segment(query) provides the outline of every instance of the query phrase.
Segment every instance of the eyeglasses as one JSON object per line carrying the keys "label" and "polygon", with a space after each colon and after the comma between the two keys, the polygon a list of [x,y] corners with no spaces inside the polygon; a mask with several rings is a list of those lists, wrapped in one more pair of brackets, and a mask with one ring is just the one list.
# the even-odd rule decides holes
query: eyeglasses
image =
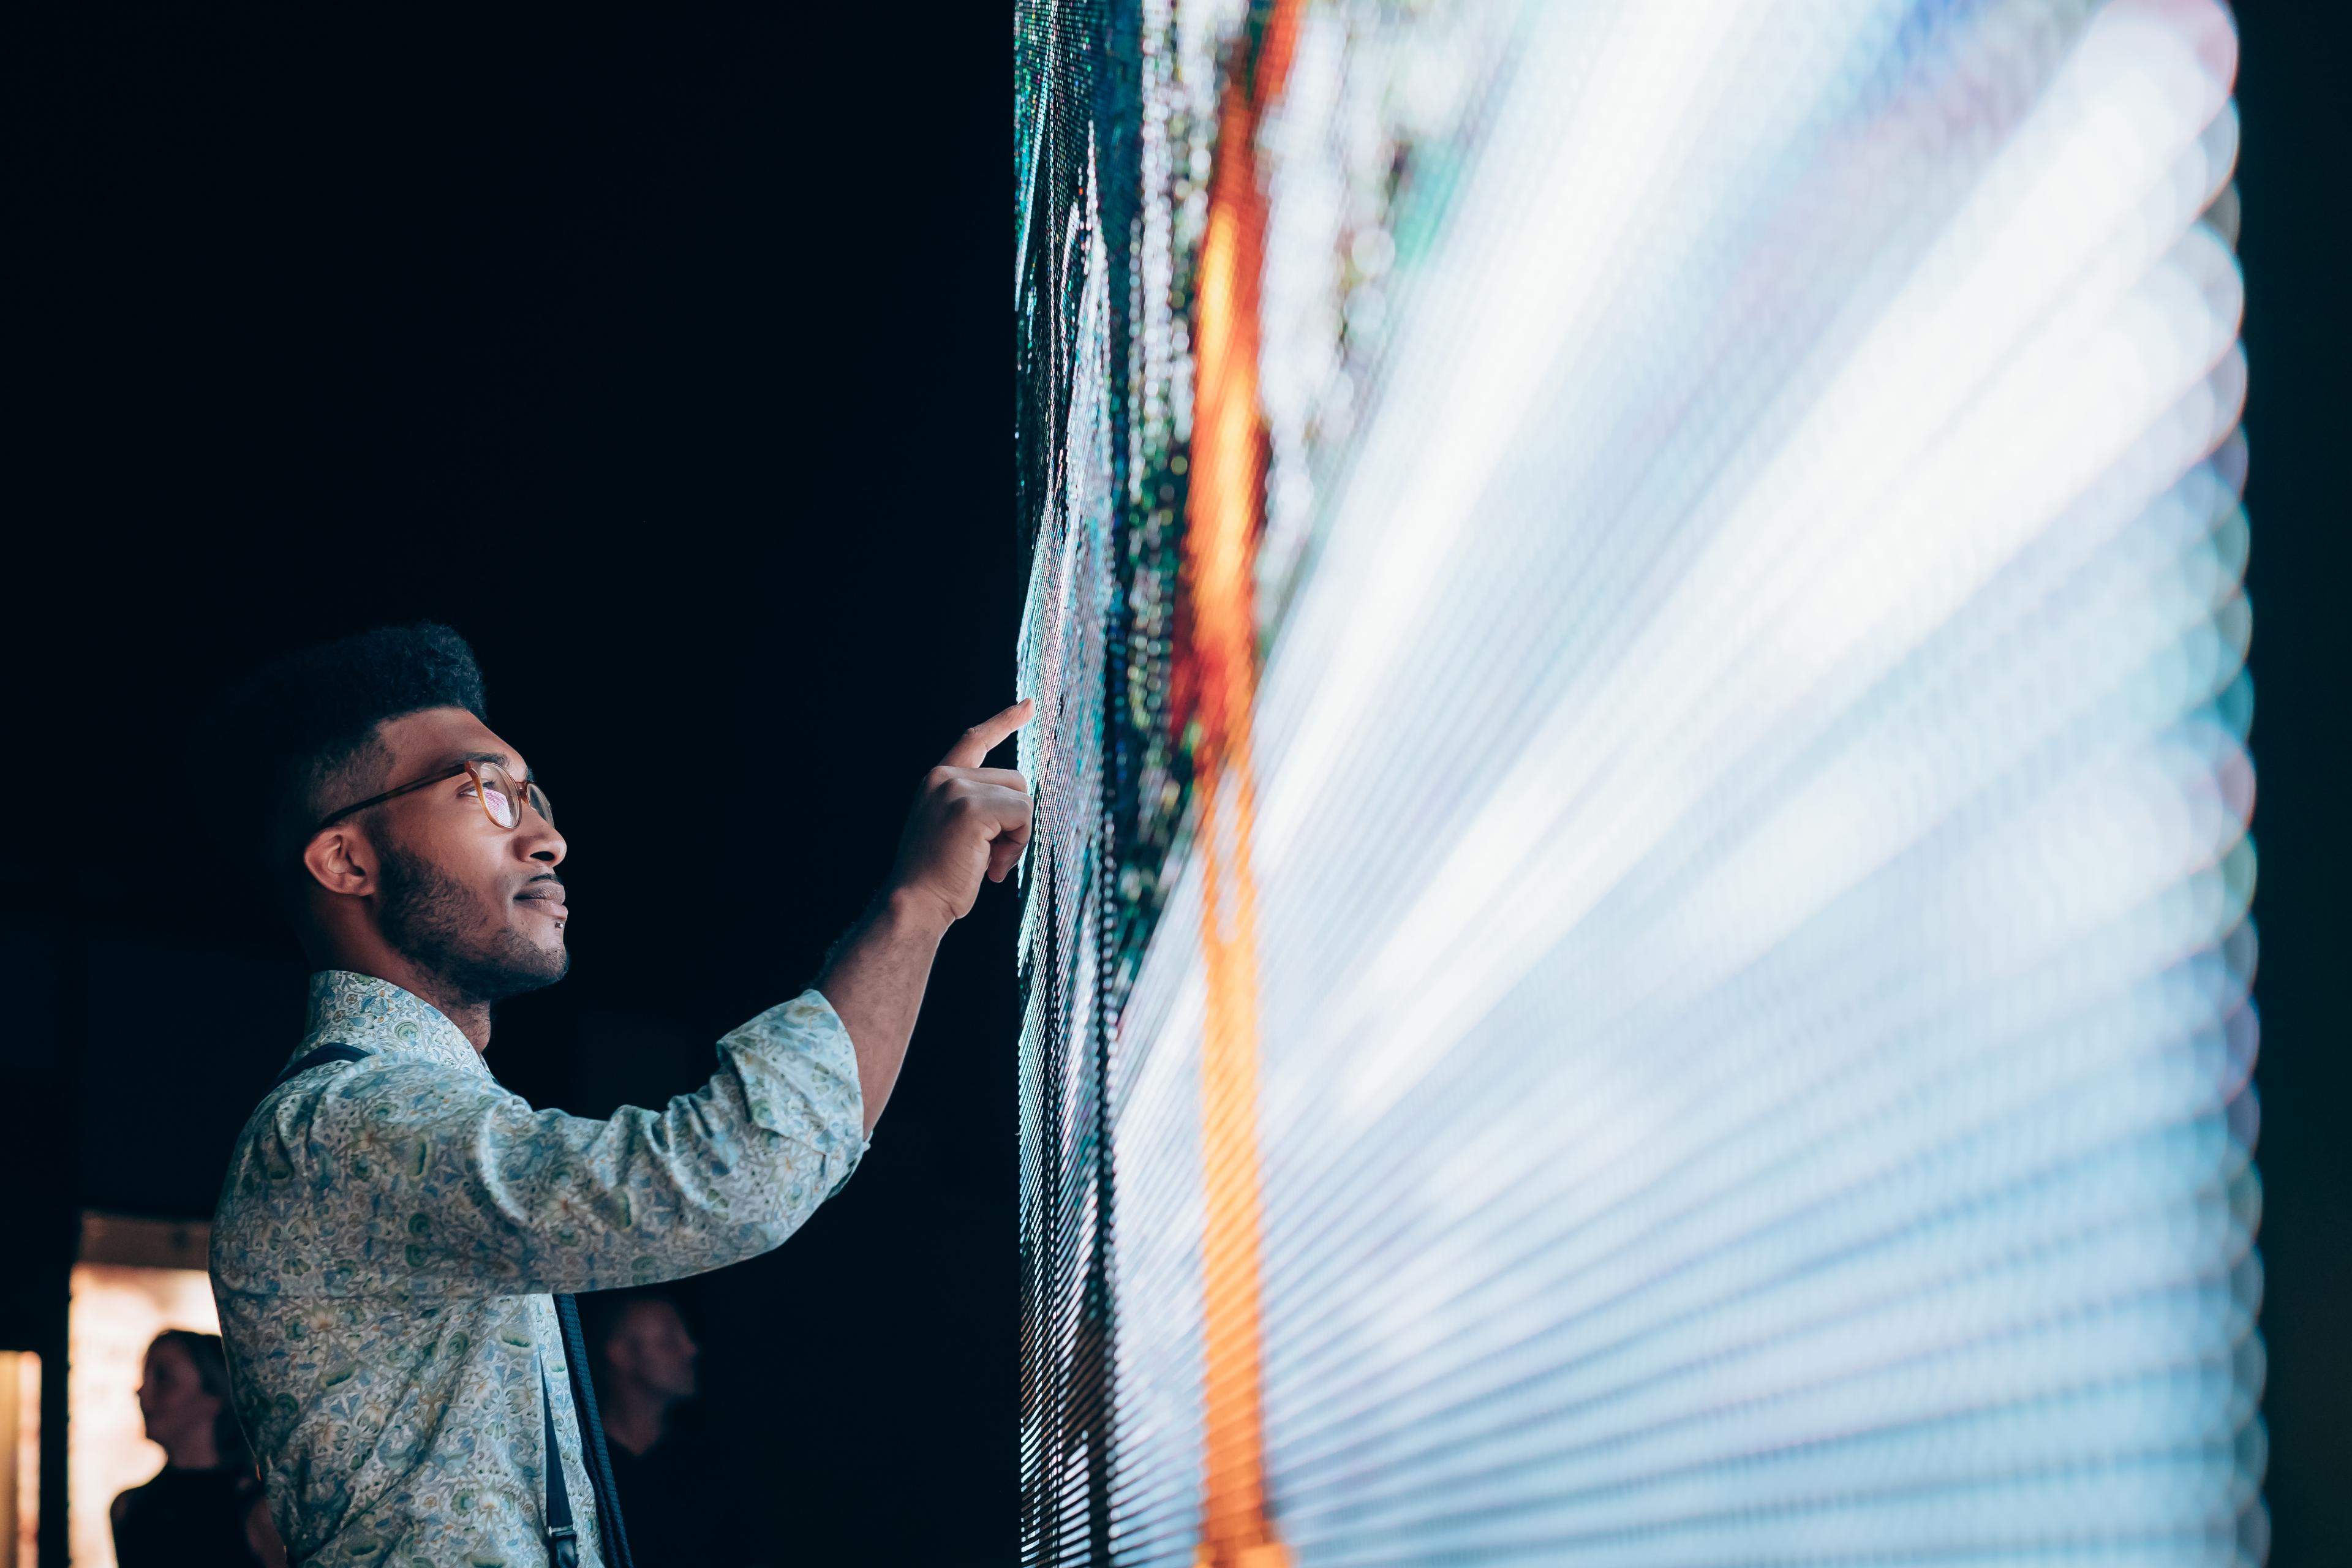
{"label": "eyeglasses", "polygon": [[511,830],[520,826],[522,804],[526,801],[549,826],[552,826],[551,805],[536,781],[517,781],[502,765],[491,761],[469,760],[441,773],[403,785],[338,810],[320,821],[313,829],[315,833],[365,808],[464,775],[469,775],[487,816],[500,829]]}

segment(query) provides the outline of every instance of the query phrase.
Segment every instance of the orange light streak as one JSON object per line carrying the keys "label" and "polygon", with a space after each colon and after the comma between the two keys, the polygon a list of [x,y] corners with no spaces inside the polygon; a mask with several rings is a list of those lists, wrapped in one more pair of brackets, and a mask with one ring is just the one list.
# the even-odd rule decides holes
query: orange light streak
{"label": "orange light streak", "polygon": [[1255,805],[1250,738],[1256,672],[1255,549],[1262,531],[1266,438],[1259,400],[1260,289],[1267,198],[1255,162],[1256,131],[1287,76],[1299,0],[1274,0],[1253,58],[1244,37],[1223,91],[1199,278],[1196,389],[1183,566],[1189,595],[1189,685],[1194,722],[1193,776],[1204,877],[1202,932],[1208,992],[1203,1042],[1205,1486],[1197,1568],[1276,1568],[1290,1562],[1268,1514],[1263,1405],[1261,1293],[1262,1190],[1257,1133],[1259,1055],[1255,890],[1251,855]]}

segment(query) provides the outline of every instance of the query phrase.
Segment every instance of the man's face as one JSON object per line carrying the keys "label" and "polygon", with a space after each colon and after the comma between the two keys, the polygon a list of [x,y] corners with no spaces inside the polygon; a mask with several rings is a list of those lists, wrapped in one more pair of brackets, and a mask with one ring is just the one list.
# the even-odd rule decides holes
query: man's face
{"label": "man's face", "polygon": [[[460,1001],[485,1004],[551,984],[568,970],[566,891],[556,869],[567,852],[564,839],[525,802],[519,826],[504,829],[490,818],[471,775],[463,773],[368,809],[359,816],[380,861],[377,920],[388,943],[444,981]],[[381,788],[388,789],[446,771],[467,760],[497,762],[518,783],[530,778],[526,760],[466,710],[445,707],[387,721],[378,737],[393,756]]]}
{"label": "man's face", "polygon": [[206,1429],[216,1419],[221,1401],[205,1392],[196,1368],[185,1349],[167,1340],[152,1344],[142,1366],[142,1379],[135,1393],[147,1437],[159,1443],[175,1442],[195,1431]]}
{"label": "man's face", "polygon": [[673,1398],[688,1398],[696,1393],[698,1350],[677,1308],[666,1300],[651,1300],[632,1303],[608,1341],[607,1355],[614,1368],[637,1380],[652,1392]]}

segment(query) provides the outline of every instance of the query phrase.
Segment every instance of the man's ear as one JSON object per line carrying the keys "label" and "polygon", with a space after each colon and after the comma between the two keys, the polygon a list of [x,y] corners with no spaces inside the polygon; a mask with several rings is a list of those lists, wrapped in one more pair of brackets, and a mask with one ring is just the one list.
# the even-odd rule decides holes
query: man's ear
{"label": "man's ear", "polygon": [[315,834],[306,846],[301,859],[311,879],[328,892],[350,896],[364,896],[375,890],[378,866],[372,847],[352,824],[338,824]]}

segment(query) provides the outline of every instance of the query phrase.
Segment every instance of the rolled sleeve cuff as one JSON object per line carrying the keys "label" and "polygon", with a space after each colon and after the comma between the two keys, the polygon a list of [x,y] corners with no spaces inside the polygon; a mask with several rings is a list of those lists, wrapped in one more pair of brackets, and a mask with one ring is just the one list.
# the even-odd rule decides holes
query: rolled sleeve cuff
{"label": "rolled sleeve cuff", "polygon": [[845,1185],[871,1145],[865,1130],[863,1097],[855,1049],[845,1026],[824,994],[813,988],[754,1017],[730,1034],[723,1043],[755,1054],[775,1079],[775,1092],[752,1096],[751,1111],[755,1121],[772,1131],[803,1136],[819,1152],[832,1175],[824,1193],[828,1200]]}

